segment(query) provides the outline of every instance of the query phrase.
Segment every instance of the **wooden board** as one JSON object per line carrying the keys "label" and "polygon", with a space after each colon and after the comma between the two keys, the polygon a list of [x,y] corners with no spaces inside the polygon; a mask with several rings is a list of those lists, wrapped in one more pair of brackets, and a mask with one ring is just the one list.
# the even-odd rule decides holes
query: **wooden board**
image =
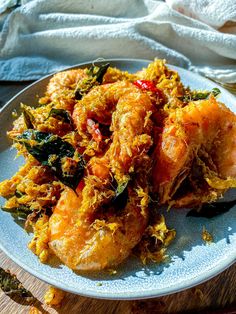
{"label": "wooden board", "polygon": [[[215,313],[226,313],[231,314],[236,313],[236,264],[232,266],[221,274],[214,278],[194,288],[189,289],[179,293],[167,296],[149,300],[133,301],[119,301],[101,300],[83,297],[67,293],[60,308],[51,308],[45,305],[43,299],[44,294],[49,285],[45,283],[26,272],[9,259],[4,253],[0,251],[0,267],[8,269],[18,277],[26,288],[30,290],[35,297],[33,304],[22,303],[22,300],[13,300],[0,291],[0,314],[27,314],[32,304],[44,314],[78,314],[125,314],[127,313],[138,314],[188,313]],[[30,83],[0,83],[0,107],[9,99],[20,90]]]}
{"label": "wooden board", "polygon": [[127,314],[149,314],[156,313],[160,314],[167,313],[184,313],[191,310],[194,314],[201,310],[205,314],[208,308],[212,310],[223,309],[231,308],[231,313],[236,313],[236,264],[232,266],[227,270],[213,279],[196,287],[172,295],[149,300],[131,301],[120,301],[102,300],[83,297],[67,293],[60,308],[56,307],[52,308],[45,305],[43,298],[45,292],[49,286],[45,283],[26,272],[9,259],[4,253],[0,252],[0,266],[13,272],[28,290],[29,289],[36,299],[32,304],[23,303],[19,300],[13,300],[0,291],[0,314],[25,314],[29,312],[30,306],[34,305],[44,314]]}

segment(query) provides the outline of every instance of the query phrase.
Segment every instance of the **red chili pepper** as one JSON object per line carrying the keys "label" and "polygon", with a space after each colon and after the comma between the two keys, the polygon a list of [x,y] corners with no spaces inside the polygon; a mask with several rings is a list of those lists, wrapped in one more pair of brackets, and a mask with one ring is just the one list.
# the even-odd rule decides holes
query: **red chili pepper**
{"label": "red chili pepper", "polygon": [[134,82],[133,83],[133,84],[142,90],[145,90],[150,91],[156,94],[157,94],[158,98],[163,98],[163,94],[161,90],[157,88],[153,82],[148,80],[138,80]]}
{"label": "red chili pepper", "polygon": [[147,90],[155,93],[159,91],[156,87],[154,83],[152,81],[146,80],[138,80],[133,83],[133,84],[139,88],[143,90]]}
{"label": "red chili pepper", "polygon": [[102,139],[102,135],[99,129],[98,123],[97,125],[92,119],[87,119],[88,132],[90,133],[95,141],[99,143]]}
{"label": "red chili pepper", "polygon": [[82,192],[82,191],[85,186],[85,183],[83,178],[79,183],[76,189],[76,191],[78,194]]}

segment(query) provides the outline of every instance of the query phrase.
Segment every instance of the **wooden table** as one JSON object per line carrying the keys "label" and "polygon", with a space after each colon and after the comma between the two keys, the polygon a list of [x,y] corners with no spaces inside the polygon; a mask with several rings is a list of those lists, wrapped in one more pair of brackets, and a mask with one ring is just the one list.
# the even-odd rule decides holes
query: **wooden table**
{"label": "wooden table", "polygon": [[[0,291],[0,314],[24,314],[29,312],[30,306],[35,305],[42,313],[61,314],[75,314],[79,313],[84,314],[130,314],[175,313],[231,313],[236,313],[236,264],[235,264],[219,275],[212,279],[194,288],[189,289],[182,292],[150,300],[130,301],[120,301],[100,300],[83,297],[67,293],[61,307],[59,308],[51,308],[45,305],[43,301],[43,296],[49,285],[45,283],[26,272],[9,259],[4,253],[0,251],[0,267],[8,269],[18,277],[26,288],[30,290],[35,297],[35,301],[32,304],[22,303],[18,300],[13,300]],[[3,106],[5,102],[23,88],[29,84],[29,82],[23,83],[17,83],[2,82],[0,85],[0,106]]]}

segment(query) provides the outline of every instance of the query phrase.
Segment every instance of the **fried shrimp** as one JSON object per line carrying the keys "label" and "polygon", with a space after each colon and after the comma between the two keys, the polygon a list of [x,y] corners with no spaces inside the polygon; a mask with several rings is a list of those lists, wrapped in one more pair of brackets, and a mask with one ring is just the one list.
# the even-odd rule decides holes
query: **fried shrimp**
{"label": "fried shrimp", "polygon": [[[63,193],[49,221],[50,237],[49,245],[55,254],[70,268],[80,270],[98,270],[117,265],[123,261],[131,252],[134,246],[140,241],[148,221],[148,174],[151,168],[151,160],[147,153],[152,144],[151,134],[152,130],[152,123],[150,118],[153,108],[149,97],[134,87],[130,86],[126,94],[121,93],[112,120],[113,142],[104,157],[93,157],[90,161],[88,167],[90,172],[84,180],[84,187],[79,186],[77,190],[78,197],[72,190],[67,188]],[[118,188],[123,184],[128,194],[124,206],[117,211],[115,206],[117,191],[114,190],[114,178]],[[129,174],[135,171],[136,175],[135,180],[130,180]]]}
{"label": "fried shrimp", "polygon": [[[50,240],[49,244],[54,253],[68,266],[73,269],[82,270],[98,270],[117,265],[123,261],[130,253],[132,248],[139,242],[147,224],[147,216],[140,209],[140,204],[143,202],[144,196],[140,197],[135,191],[129,193],[130,200],[126,207],[118,217],[115,213],[104,215],[104,218],[96,219],[96,214],[94,211],[93,201],[97,205],[95,189],[86,182],[86,186],[81,194],[77,196],[74,191],[68,188],[64,191],[50,219],[49,225],[50,231]],[[83,203],[88,202],[87,196],[90,196],[90,206],[84,210]]]}
{"label": "fried shrimp", "polygon": [[83,69],[76,69],[74,70],[69,70],[57,73],[50,80],[48,84],[46,93],[44,97],[40,98],[39,102],[42,106],[36,108],[32,108],[28,106],[22,104],[22,108],[24,111],[24,115],[21,114],[17,120],[15,120],[13,124],[14,126],[12,130],[8,132],[8,136],[13,139],[14,139],[24,131],[28,128],[25,122],[25,113],[27,113],[28,119],[34,128],[36,128],[41,131],[51,132],[58,135],[62,136],[71,130],[71,125],[55,118],[50,116],[50,110],[62,110],[68,112],[67,114],[71,113],[74,107],[76,101],[75,96],[75,89],[78,81],[82,80],[87,77],[86,71]]}
{"label": "fried shrimp", "polygon": [[[113,141],[109,149],[110,159],[110,163],[115,179],[119,182],[124,182],[127,174],[133,172],[135,168],[141,167],[145,168],[145,160],[151,158],[146,154],[152,145],[152,139],[151,134],[153,125],[150,117],[155,110],[147,94],[141,92],[136,90],[121,98],[117,105],[116,110],[113,115],[111,128],[113,131]],[[152,169],[144,169],[149,171]],[[148,160],[149,167],[151,167]]]}
{"label": "fried shrimp", "polygon": [[91,131],[91,125],[94,121],[104,125],[111,125],[111,120],[112,114],[116,107],[118,100],[123,96],[129,93],[131,93],[137,89],[133,84],[127,81],[119,81],[119,82],[97,86],[95,87],[76,104],[72,116],[76,127],[78,132],[82,137],[84,141],[84,146],[88,145],[89,141],[93,138],[96,140],[102,137],[95,137],[92,129]]}
{"label": "fried shrimp", "polygon": [[209,100],[202,100],[189,103],[186,107],[177,109],[169,115],[164,124],[164,128],[154,153],[155,163],[153,170],[153,180],[154,188],[158,193],[162,204],[168,203],[174,206],[181,206],[195,205],[214,200],[228,188],[236,186],[236,161],[235,163],[236,145],[236,116],[226,107],[211,96]]}
{"label": "fried shrimp", "polygon": [[41,99],[41,103],[49,102],[53,102],[57,104],[60,108],[65,110],[72,111],[76,101],[75,98],[75,90],[77,83],[87,77],[86,71],[83,69],[75,69],[73,70],[69,70],[57,73],[51,78],[47,87],[46,95],[47,96]]}

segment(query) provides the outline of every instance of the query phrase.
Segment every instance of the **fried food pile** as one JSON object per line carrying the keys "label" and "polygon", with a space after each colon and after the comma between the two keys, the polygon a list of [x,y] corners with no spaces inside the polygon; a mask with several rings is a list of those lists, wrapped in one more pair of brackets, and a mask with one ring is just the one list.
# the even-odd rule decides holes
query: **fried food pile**
{"label": "fried food pile", "polygon": [[175,208],[186,207],[198,207],[205,203],[212,202],[222,196],[227,189],[236,186],[236,115],[216,99],[220,91],[216,88],[211,91],[192,91],[183,85],[177,72],[168,68],[163,60],[156,59],[147,67],[135,73],[128,73],[112,67],[108,64],[87,68],[70,70],[58,73],[51,78],[44,96],[40,99],[37,108],[22,104],[22,113],[14,122],[13,129],[7,133],[14,143],[14,147],[25,157],[26,162],[12,178],[0,183],[0,195],[7,199],[3,209],[26,220],[26,228],[33,227],[34,236],[28,247],[44,262],[48,261],[49,256],[55,255],[65,264],[72,269],[83,271],[95,271],[117,266],[132,253],[139,255],[144,263],[150,260],[159,262],[165,259],[167,247],[175,237],[175,231],[166,226],[164,216],[159,214],[160,204]]}

